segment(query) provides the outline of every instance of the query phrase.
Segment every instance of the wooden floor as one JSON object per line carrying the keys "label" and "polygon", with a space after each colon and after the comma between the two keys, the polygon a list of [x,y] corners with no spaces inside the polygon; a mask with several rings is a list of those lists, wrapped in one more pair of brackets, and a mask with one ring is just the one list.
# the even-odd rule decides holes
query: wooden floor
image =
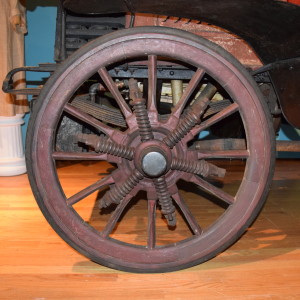
{"label": "wooden floor", "polygon": [[45,220],[38,208],[31,192],[26,175],[0,178],[0,299],[30,299],[34,300],[63,299],[202,299],[300,299],[300,160],[278,160],[271,192],[266,205],[259,217],[250,229],[236,244],[214,259],[201,265],[181,271],[162,274],[133,274],[109,269],[91,262],[71,248],[57,236]]}

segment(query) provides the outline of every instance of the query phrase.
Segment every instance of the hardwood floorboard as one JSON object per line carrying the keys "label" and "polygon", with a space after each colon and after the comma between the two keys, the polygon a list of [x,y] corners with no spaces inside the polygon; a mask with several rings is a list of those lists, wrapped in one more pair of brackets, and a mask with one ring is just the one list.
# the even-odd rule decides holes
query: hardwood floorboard
{"label": "hardwood floorboard", "polygon": [[[300,299],[300,160],[278,160],[271,191],[266,204],[258,218],[238,242],[215,258],[203,264],[177,272],[158,274],[135,274],[113,270],[94,263],[79,254],[58,237],[44,218],[35,201],[28,183],[27,175],[0,178],[0,299],[40,300],[59,299],[192,299]],[[61,177],[70,193],[74,192],[74,180],[79,190],[81,182],[80,177],[84,175],[87,181],[93,183],[94,175],[87,168],[81,170],[71,165],[61,169]],[[89,210],[84,206],[93,201],[91,196],[86,202],[78,203],[78,209],[85,217],[93,219],[93,211]],[[135,226],[144,224],[143,215],[140,219],[132,218],[132,223],[119,228],[119,235]],[[216,207],[207,205],[208,215],[216,215],[220,212]],[[238,167],[232,169],[230,180],[235,181],[239,171]],[[171,238],[162,226],[161,232],[162,242]],[[177,238],[186,234],[186,229],[182,227]],[[140,209],[138,203],[134,209]]]}

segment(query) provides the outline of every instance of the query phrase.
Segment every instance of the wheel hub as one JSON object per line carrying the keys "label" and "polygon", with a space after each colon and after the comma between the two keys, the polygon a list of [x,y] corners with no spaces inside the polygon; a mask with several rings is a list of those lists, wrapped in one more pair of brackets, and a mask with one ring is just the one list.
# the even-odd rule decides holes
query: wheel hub
{"label": "wheel hub", "polygon": [[151,151],[151,150],[143,156],[142,161],[141,163],[143,172],[150,177],[156,177],[160,176],[164,174],[167,168],[167,160],[165,156],[160,152],[156,151]]}
{"label": "wheel hub", "polygon": [[145,142],[141,143],[135,150],[134,164],[136,168],[146,176],[148,177],[155,178],[159,177],[167,173],[170,169],[172,157],[171,149],[162,142],[163,141],[155,140]]}

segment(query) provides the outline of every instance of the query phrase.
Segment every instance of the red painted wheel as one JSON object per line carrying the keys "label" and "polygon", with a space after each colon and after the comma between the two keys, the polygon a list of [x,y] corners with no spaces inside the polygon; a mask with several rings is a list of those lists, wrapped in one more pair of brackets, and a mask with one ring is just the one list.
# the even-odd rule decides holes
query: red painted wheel
{"label": "red painted wheel", "polygon": [[[231,56],[215,45],[201,38],[185,32],[172,29],[147,27],[124,30],[101,38],[85,46],[68,59],[49,80],[43,89],[30,122],[27,143],[27,157],[29,178],[37,201],[46,218],[61,237],[73,247],[94,261],[109,267],[136,272],[164,272],[190,267],[214,257],[238,239],[260,211],[269,188],[274,162],[274,138],[269,115],[256,84],[240,64]],[[199,134],[222,121],[222,126],[226,126],[226,119],[234,114],[238,115],[243,125],[246,145],[245,149],[216,151],[212,148],[204,151],[195,147]],[[114,106],[125,121],[123,126],[112,125],[109,118],[104,121],[93,112],[75,104],[82,85],[87,85],[90,78],[97,78],[110,94]],[[55,138],[61,118],[66,115],[81,122],[92,130],[88,133],[73,134],[72,138],[76,143],[88,145],[88,152],[68,152],[59,150],[55,145]],[[95,162],[86,165],[89,170],[108,170],[109,174],[105,175],[98,174],[93,183],[88,184],[84,174],[74,176],[74,186],[79,185],[78,193],[70,195],[60,175],[61,160],[70,161],[74,164],[89,160]],[[185,87],[179,102],[168,111],[170,105],[157,94],[157,82],[162,79],[165,89],[175,69],[192,75],[187,79],[182,79]],[[236,189],[232,189],[224,168],[230,173],[230,165],[225,161],[240,160],[245,171]],[[228,103],[217,110],[212,110],[217,97]],[[122,85],[123,89],[119,90],[122,74],[130,72],[131,78]],[[139,78],[134,72],[147,69],[147,80]],[[143,95],[138,86],[144,82]],[[94,207],[97,193],[99,206]],[[167,70],[169,77],[162,78]],[[134,219],[136,226],[132,226]]]}

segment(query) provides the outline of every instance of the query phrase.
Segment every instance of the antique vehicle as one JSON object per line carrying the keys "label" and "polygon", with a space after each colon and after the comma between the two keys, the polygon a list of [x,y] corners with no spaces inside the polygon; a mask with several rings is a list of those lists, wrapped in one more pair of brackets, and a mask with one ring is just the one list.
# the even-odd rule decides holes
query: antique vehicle
{"label": "antique vehicle", "polygon": [[[71,246],[95,262],[117,269],[135,272],[166,272],[186,268],[209,260],[234,243],[245,231],[260,212],[268,193],[273,174],[275,155],[275,133],[282,116],[295,127],[300,128],[300,8],[296,0],[292,3],[272,0],[171,0],[150,1],[144,0],[61,0],[58,4],[55,55],[56,64],[46,64],[12,70],[2,86],[5,92],[34,94],[32,111],[26,142],[27,168],[32,189],[41,210],[56,232]],[[14,90],[12,86],[13,76],[18,71],[48,71],[52,74],[43,87]],[[85,174],[74,175],[74,186],[78,186],[78,192],[71,195],[60,173],[61,166],[77,164],[100,171],[91,182],[85,181]],[[230,181],[227,176],[234,175],[231,166],[235,162],[243,171],[243,176]],[[128,218],[136,218],[135,227],[127,222]]]}

